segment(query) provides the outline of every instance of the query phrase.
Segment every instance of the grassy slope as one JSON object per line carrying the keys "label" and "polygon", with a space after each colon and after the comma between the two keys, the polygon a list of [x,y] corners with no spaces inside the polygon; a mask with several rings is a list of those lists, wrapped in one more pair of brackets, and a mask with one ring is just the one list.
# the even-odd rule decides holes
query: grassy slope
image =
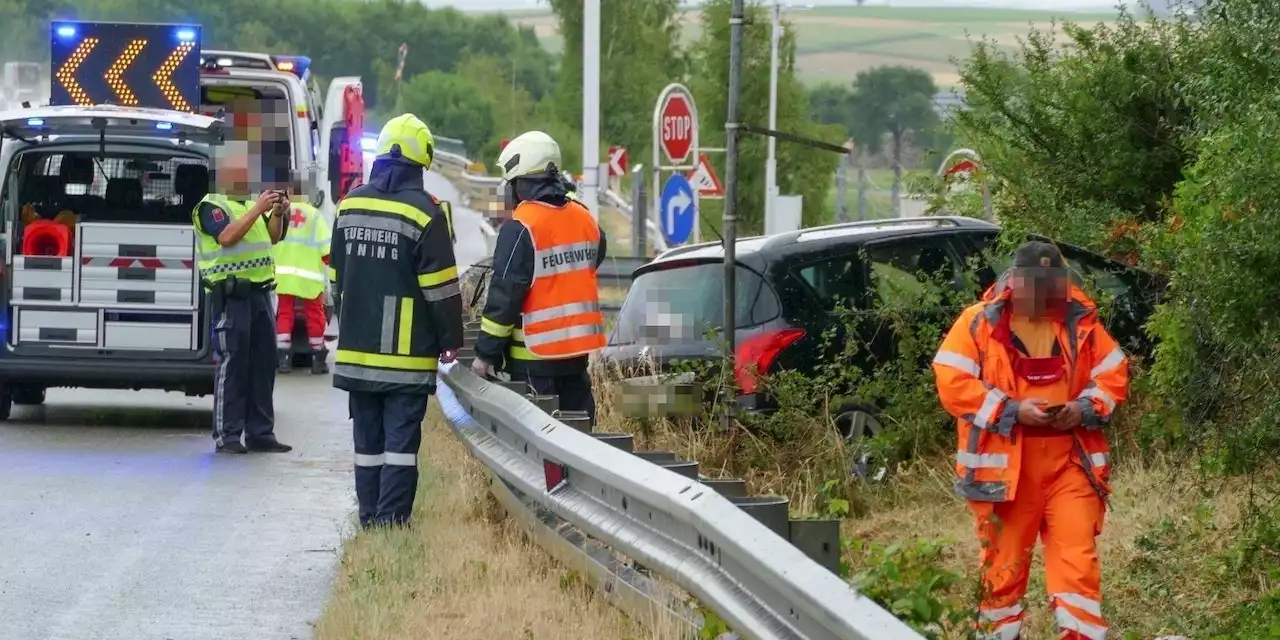
{"label": "grassy slope", "polygon": [[[932,73],[941,88],[953,87],[957,81],[953,59],[966,57],[969,50],[968,38],[988,37],[1005,46],[1010,46],[1033,26],[1046,29],[1055,18],[1090,24],[1114,19],[1110,13],[1055,13],[1042,11],[966,8],[826,7],[792,14],[789,18],[799,32],[797,65],[807,81],[851,81],[858,71],[884,65],[901,65],[922,68]],[[561,41],[556,29],[554,17],[547,13],[520,12],[509,14],[519,23],[533,27],[549,50],[559,50]],[[685,13],[684,38],[690,41],[696,38],[700,30],[698,11]]]}

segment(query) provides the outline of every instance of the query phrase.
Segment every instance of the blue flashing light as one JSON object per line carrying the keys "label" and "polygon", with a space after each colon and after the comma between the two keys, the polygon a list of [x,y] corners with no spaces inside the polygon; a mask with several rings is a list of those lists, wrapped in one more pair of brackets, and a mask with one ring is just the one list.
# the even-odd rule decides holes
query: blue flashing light
{"label": "blue flashing light", "polygon": [[361,149],[366,152],[374,152],[377,148],[377,139],[372,137],[361,137]]}
{"label": "blue flashing light", "polygon": [[186,42],[195,40],[196,34],[194,30],[188,28],[178,29],[177,33],[176,33],[178,40]]}
{"label": "blue flashing light", "polygon": [[305,56],[274,56],[273,61],[277,70],[291,73],[303,79],[307,76],[311,62],[310,58]]}
{"label": "blue flashing light", "polygon": [[44,126],[44,120],[41,118],[30,118],[26,121],[28,126],[36,127],[40,127]]}
{"label": "blue flashing light", "polygon": [[171,130],[173,127],[172,123],[166,122],[157,122],[155,125],[157,129],[162,130]]}
{"label": "blue flashing light", "polygon": [[76,27],[68,25],[64,25],[56,28],[56,33],[59,37],[66,38],[74,37],[76,34]]}

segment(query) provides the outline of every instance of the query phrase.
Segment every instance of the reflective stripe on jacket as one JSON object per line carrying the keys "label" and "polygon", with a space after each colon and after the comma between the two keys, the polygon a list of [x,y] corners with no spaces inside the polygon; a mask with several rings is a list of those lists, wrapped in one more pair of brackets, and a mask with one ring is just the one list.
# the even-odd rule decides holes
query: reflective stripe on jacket
{"label": "reflective stripe on jacket", "polygon": [[537,358],[558,359],[580,356],[604,347],[606,341],[600,309],[596,269],[600,238],[598,226],[589,212],[578,203],[571,201],[561,208],[537,201],[527,201],[520,204],[512,217],[527,228],[534,244],[534,278],[521,310],[521,330],[524,349]]}
{"label": "reflective stripe on jacket", "polygon": [[[981,502],[1001,502],[1015,500],[1023,452],[1022,426],[1016,423],[1020,398],[1026,385],[1016,380],[1009,349],[993,338],[993,330],[1011,300],[1006,277],[986,292],[982,301],[964,310],[949,332],[932,362],[940,399],[945,409],[958,419],[958,449],[956,459],[956,491],[961,498]],[[1095,304],[1080,290],[1072,285],[1065,320],[1058,327],[1058,341],[1064,346],[1070,397],[1082,407],[1083,425],[1073,431],[1080,461],[1100,495],[1107,496],[1110,470],[1107,439],[1101,429],[1109,420],[1116,406],[1126,398],[1128,384],[1127,357],[1099,321]]]}
{"label": "reflective stripe on jacket", "polygon": [[272,254],[275,265],[277,293],[295,296],[309,300],[318,298],[323,292],[327,278],[324,258],[329,255],[332,230],[315,207],[306,203],[294,203],[286,221],[290,228],[282,241],[273,247]]}
{"label": "reflective stripe on jacket", "polygon": [[219,282],[232,275],[257,283],[269,282],[274,276],[271,237],[264,219],[259,217],[240,241],[229,247],[224,247],[218,243],[216,238],[204,232],[199,223],[200,204],[208,203],[224,211],[231,220],[239,219],[248,213],[249,205],[215,194],[207,194],[192,212],[193,225],[196,231],[198,263],[202,279],[210,283]]}

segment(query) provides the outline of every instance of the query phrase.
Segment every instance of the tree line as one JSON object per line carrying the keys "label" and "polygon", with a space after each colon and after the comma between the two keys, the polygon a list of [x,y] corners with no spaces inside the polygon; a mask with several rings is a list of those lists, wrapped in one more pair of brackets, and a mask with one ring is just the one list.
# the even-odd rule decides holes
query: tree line
{"label": "tree line", "polygon": [[[550,0],[565,45],[561,55],[546,51],[531,28],[518,26],[500,14],[468,14],[452,9],[431,9],[409,0],[223,0],[214,4],[183,0],[0,0],[0,59],[47,61],[50,19],[196,23],[202,25],[203,46],[310,56],[317,79],[358,74],[364,79],[369,129],[397,112],[417,113],[438,133],[463,140],[471,156],[487,162],[495,158],[501,141],[528,129],[544,129],[561,143],[567,169],[581,167],[582,2]],[[702,36],[689,47],[680,45],[682,10],[677,0],[635,0],[602,3],[601,102],[602,145],[625,146],[636,164],[652,156],[652,111],[659,91],[670,82],[686,82],[697,100],[703,147],[723,147],[729,39],[729,0],[712,0],[702,7]],[[780,45],[779,130],[839,145],[864,121],[818,113],[795,71],[795,32],[788,27]],[[831,213],[823,210],[838,155],[783,141],[778,146],[780,191],[805,196],[805,223],[819,223]],[[767,8],[752,6],[744,41],[742,108],[744,122],[762,127],[767,125],[770,24]],[[749,135],[741,143],[739,206],[746,232],[761,232],[763,224],[765,138]],[[705,222],[714,229],[719,203],[704,200]],[[395,79],[400,45],[408,45],[401,82]],[[722,171],[723,155],[710,154],[713,164]],[[878,146],[879,136],[855,138]]]}

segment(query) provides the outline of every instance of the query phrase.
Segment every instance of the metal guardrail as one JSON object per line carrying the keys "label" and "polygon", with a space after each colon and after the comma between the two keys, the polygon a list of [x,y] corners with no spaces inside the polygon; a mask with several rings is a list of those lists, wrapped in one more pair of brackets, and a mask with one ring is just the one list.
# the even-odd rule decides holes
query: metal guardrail
{"label": "metal guardrail", "polygon": [[[500,179],[471,172],[476,164],[467,158],[461,141],[436,135],[437,150],[433,162],[433,167],[455,181],[471,201],[462,203],[473,209],[486,211],[495,200]],[[620,194],[606,189],[600,191],[600,205],[616,209],[629,221],[633,220],[634,213],[632,205]],[[658,252],[668,248],[659,227],[651,220],[647,220],[647,241],[653,243]]]}
{"label": "metal guardrail", "polygon": [[[632,453],[630,434],[590,434],[584,417],[557,416],[555,398],[527,398],[514,390],[522,385],[482,380],[461,363],[443,370],[439,397],[456,435],[488,471],[494,496],[533,532],[535,540],[573,567],[581,567],[603,596],[643,620],[660,614],[696,628],[702,624],[692,607],[652,575],[669,580],[725,621],[738,636],[755,640],[917,640],[923,637],[812,559],[759,516],[748,513],[752,498],[727,498],[742,482],[699,479],[696,462],[681,462],[668,452]],[[786,525],[786,501],[782,500],[782,519]]]}

